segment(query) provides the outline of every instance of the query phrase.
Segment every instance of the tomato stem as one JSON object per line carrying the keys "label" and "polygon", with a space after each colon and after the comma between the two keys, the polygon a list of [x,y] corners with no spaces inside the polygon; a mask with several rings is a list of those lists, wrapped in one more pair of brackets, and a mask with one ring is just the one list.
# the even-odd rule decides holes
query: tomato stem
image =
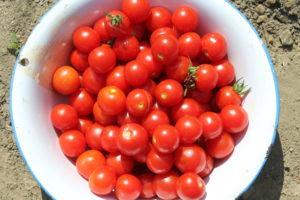
{"label": "tomato stem", "polygon": [[195,88],[196,84],[195,85],[195,80],[197,80],[196,74],[199,67],[197,66],[198,67],[193,66],[191,61],[189,58],[190,64],[188,69],[188,73],[186,79],[184,81],[184,96],[186,96],[188,91],[188,90],[193,89]]}
{"label": "tomato stem", "polygon": [[240,78],[240,80],[239,78],[233,86],[234,91],[240,95],[244,95],[248,94],[251,90],[251,88],[245,89],[249,86],[245,85],[243,78]]}
{"label": "tomato stem", "polygon": [[114,16],[108,13],[109,12],[104,12],[106,16],[107,16],[111,19],[110,24],[114,26],[119,26],[120,24],[124,19],[121,15],[118,14]]}

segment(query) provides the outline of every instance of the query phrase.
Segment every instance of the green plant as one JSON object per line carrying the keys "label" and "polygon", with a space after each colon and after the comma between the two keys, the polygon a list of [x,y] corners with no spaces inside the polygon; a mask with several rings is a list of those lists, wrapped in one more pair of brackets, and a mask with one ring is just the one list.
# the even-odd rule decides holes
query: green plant
{"label": "green plant", "polygon": [[12,54],[16,56],[18,55],[21,47],[21,44],[16,34],[14,32],[11,36],[11,44],[10,42],[7,46],[8,51]]}

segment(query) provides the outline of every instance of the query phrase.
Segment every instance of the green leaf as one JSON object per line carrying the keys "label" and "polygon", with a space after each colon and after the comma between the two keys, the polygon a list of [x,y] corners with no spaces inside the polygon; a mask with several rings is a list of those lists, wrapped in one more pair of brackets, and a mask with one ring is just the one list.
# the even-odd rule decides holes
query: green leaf
{"label": "green leaf", "polygon": [[11,39],[13,43],[19,43],[19,41],[15,33],[14,33],[11,35]]}

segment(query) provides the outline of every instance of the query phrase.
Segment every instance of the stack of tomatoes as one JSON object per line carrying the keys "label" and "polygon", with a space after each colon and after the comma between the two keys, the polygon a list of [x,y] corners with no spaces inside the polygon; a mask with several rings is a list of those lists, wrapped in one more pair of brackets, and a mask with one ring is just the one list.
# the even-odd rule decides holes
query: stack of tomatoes
{"label": "stack of tomatoes", "polygon": [[148,0],[122,0],[122,11],[116,10],[108,12],[91,27],[85,26],[77,28],[73,34],[73,43],[75,47],[70,57],[71,66],[62,66],[55,71],[52,82],[55,90],[62,95],[69,95],[69,103],[55,106],[51,113],[51,119],[54,127],[60,131],[59,142],[63,153],[70,158],[76,158],[76,167],[80,175],[88,180],[91,191],[98,195],[107,195],[113,191],[118,199],[152,198],[156,195],[162,199],[199,199],[205,195],[205,184],[202,178],[208,176],[214,168],[214,161],[229,156],[235,147],[233,135],[243,132],[248,126],[248,115],[241,105],[242,97],[250,90],[245,90],[245,84],[241,81],[235,82],[234,66],[226,59],[227,50],[225,38],[217,33],[208,33],[201,38],[195,31],[198,27],[198,16],[193,8],[186,6],[179,7],[172,13],[167,9],[160,7],[150,8]]}

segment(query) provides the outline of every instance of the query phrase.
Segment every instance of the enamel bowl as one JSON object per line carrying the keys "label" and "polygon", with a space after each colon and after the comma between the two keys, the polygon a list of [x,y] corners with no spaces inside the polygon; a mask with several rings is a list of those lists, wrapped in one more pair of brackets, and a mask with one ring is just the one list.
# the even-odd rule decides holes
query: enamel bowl
{"label": "enamel bowl", "polygon": [[[54,199],[63,200],[78,199],[97,200],[101,198],[90,192],[87,181],[78,174],[73,164],[64,156],[59,147],[57,134],[51,124],[49,116],[52,107],[66,100],[51,90],[51,78],[55,69],[67,63],[72,47],[71,43],[72,33],[76,28],[82,25],[92,25],[96,20],[104,15],[104,11],[120,8],[120,0],[86,0],[82,1],[72,0],[60,0],[41,18],[22,49],[15,65],[10,88],[10,105],[11,119],[16,141],[22,156],[33,176],[44,190]],[[279,114],[279,100],[278,85],[273,66],[268,51],[252,25],[230,2],[223,0],[150,0],[152,6],[162,6],[172,10],[182,5],[189,5],[198,11],[200,23],[199,31],[202,35],[207,32],[219,32],[226,38],[228,45],[228,58],[235,65],[237,78],[244,77],[245,81],[252,89],[243,104],[249,115],[250,124],[246,133],[238,143],[233,153],[227,161],[217,166],[207,181],[207,191],[206,200],[229,200],[234,199],[247,190],[259,173],[266,160],[269,147],[274,143]],[[108,196],[104,198],[114,199]]]}

